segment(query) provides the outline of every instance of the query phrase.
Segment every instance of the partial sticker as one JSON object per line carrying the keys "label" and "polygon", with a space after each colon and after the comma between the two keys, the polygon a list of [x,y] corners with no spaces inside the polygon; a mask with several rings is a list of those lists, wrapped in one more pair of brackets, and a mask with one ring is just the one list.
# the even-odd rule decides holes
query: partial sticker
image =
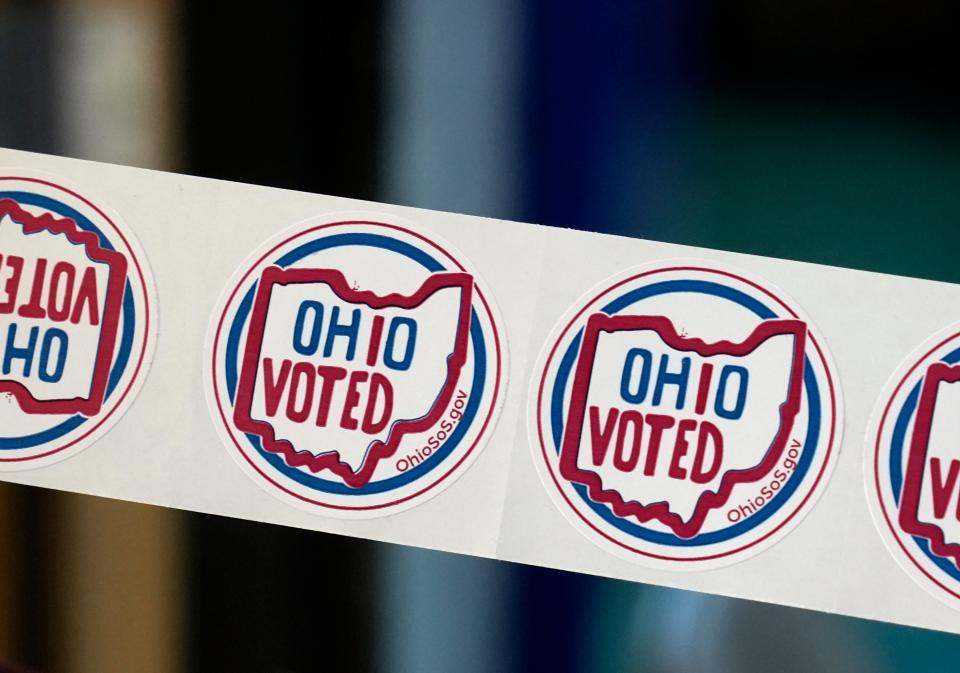
{"label": "partial sticker", "polygon": [[421,502],[448,486],[473,461],[491,431],[504,393],[505,342],[493,303],[478,276],[449,245],[406,224],[365,220],[327,221],[302,223],[263,246],[235,275],[215,313],[207,343],[207,387],[211,413],[228,450],[255,481],[284,500],[316,512],[346,516],[383,516]]}
{"label": "partial sticker", "polygon": [[604,548],[645,564],[672,569],[700,569],[739,561],[769,546],[797,525],[825,487],[837,458],[841,428],[841,406],[836,374],[821,337],[794,303],[768,284],[711,263],[677,262],[639,268],[605,282],[569,311],[551,335],[535,370],[529,418],[535,464],[552,498],[579,531]]}
{"label": "partial sticker", "polygon": [[0,469],[21,469],[41,466],[67,457],[96,441],[121,417],[142,385],[152,356],[156,331],[156,302],[149,270],[134,236],[117,217],[87,197],[50,179],[4,171],[0,181]]}
{"label": "partial sticker", "polygon": [[960,324],[955,324],[932,338],[910,357],[890,381],[880,399],[867,437],[865,463],[865,481],[873,518],[888,548],[909,575],[931,593],[960,610]]}

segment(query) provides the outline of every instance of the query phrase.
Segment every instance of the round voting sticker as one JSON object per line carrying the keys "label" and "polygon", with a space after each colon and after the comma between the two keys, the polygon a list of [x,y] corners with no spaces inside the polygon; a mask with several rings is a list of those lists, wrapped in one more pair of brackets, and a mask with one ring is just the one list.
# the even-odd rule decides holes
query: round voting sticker
{"label": "round voting sticker", "polygon": [[841,406],[835,371],[821,338],[801,311],[775,287],[713,263],[682,261],[633,269],[600,285],[568,312],[552,333],[536,367],[530,398],[529,423],[535,463],[548,492],[572,524],[600,547],[645,564],[672,569],[700,569],[739,561],[774,543],[796,525],[823,491],[836,460],[840,434]]}
{"label": "round voting sticker", "polygon": [[929,592],[960,610],[960,436],[960,324],[955,324],[931,338],[903,364],[890,380],[880,399],[867,435],[864,473],[868,499],[874,520],[889,550],[908,574]]}
{"label": "round voting sticker", "polygon": [[492,430],[505,382],[505,345],[495,308],[480,278],[449,245],[406,224],[368,217],[361,219],[322,219],[302,223],[265,244],[234,274],[213,317],[205,356],[207,393],[212,416],[230,453],[258,484],[292,504],[330,515],[367,516],[388,514],[421,502],[448,485],[467,468]]}
{"label": "round voting sticker", "polygon": [[156,330],[156,304],[153,283],[143,254],[130,230],[101,204],[51,178],[7,170],[0,172],[0,469],[22,469],[45,465],[76,453],[106,433],[128,408],[144,380],[153,352]]}

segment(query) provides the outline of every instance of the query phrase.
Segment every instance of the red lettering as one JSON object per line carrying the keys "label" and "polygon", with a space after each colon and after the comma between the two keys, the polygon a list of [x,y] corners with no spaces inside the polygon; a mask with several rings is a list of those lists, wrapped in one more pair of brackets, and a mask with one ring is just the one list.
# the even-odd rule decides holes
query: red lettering
{"label": "red lettering", "polygon": [[682,419],[677,426],[677,434],[675,442],[673,454],[668,472],[668,475],[672,478],[680,480],[685,479],[687,475],[686,469],[680,465],[681,459],[686,456],[689,446],[686,436],[687,432],[696,429],[697,425],[697,421],[690,419]]}
{"label": "red lettering", "polygon": [[374,315],[366,361],[367,366],[373,367],[376,364],[378,351],[379,352],[384,322],[384,318],[381,314]]}
{"label": "red lettering", "polygon": [[[716,477],[721,467],[723,455],[723,440],[722,435],[717,427],[708,421],[701,421],[696,451],[690,473],[691,479],[694,483],[703,484],[708,483]],[[708,440],[712,441],[713,447],[713,461],[707,469],[704,468]]]}
{"label": "red lettering", "polygon": [[265,414],[271,418],[277,416],[282,405],[285,417],[295,423],[305,423],[316,405],[315,420],[317,427],[326,427],[334,401],[338,382],[348,379],[339,417],[341,427],[348,430],[361,429],[364,433],[372,435],[382,432],[391,422],[395,397],[391,381],[383,374],[364,371],[348,372],[345,368],[329,366],[316,366],[309,360],[294,362],[288,359],[278,362],[271,358],[264,358],[262,365]]}
{"label": "red lettering", "polygon": [[360,395],[357,388],[358,384],[366,381],[369,375],[367,371],[355,371],[350,374],[347,392],[340,421],[341,428],[351,430],[355,430],[358,426],[358,422],[353,416],[353,412],[360,401]]}
{"label": "red lettering", "polygon": [[[371,434],[376,434],[385,428],[391,417],[393,402],[393,389],[388,379],[380,373],[373,373],[370,378],[369,394],[367,406],[363,418],[361,428],[364,433]],[[383,406],[379,420],[374,421],[373,418],[378,400],[383,395]]]}
{"label": "red lettering", "polygon": [[[4,285],[4,290],[7,296],[6,300],[0,303],[0,314],[7,314],[12,313],[16,304],[16,299],[20,283],[24,262],[23,258],[15,256],[8,256],[6,259],[7,267],[11,269],[11,275],[6,281]],[[4,257],[0,254],[0,265]]]}
{"label": "red lettering", "polygon": [[264,379],[264,392],[266,411],[268,417],[276,416],[280,403],[283,389],[286,387],[286,383],[292,364],[290,360],[284,360],[281,365],[278,375],[274,377],[274,363],[272,358],[265,358],[263,363]]}
{"label": "red lettering", "polygon": [[[711,422],[692,419],[677,419],[669,415],[655,414],[643,414],[636,410],[620,410],[612,407],[604,413],[596,405],[588,408],[592,461],[596,468],[606,463],[613,441],[612,466],[624,473],[636,471],[642,460],[644,476],[656,476],[660,451],[668,430],[675,427],[675,433],[671,438],[673,445],[666,476],[678,480],[689,480],[698,484],[710,483],[719,473],[723,464],[724,448],[723,436],[719,428]],[[960,478],[960,474],[952,474],[948,489]],[[697,432],[695,443],[691,436],[692,432]],[[692,460],[685,460],[689,455]]]}
{"label": "red lettering", "polygon": [[[951,460],[949,470],[944,481],[940,458],[935,457],[930,460],[934,516],[938,519],[944,518],[960,474],[960,460]],[[957,517],[960,521],[960,502],[958,502]]]}
{"label": "red lettering", "polygon": [[701,370],[697,396],[695,404],[695,412],[699,415],[703,415],[705,411],[709,392],[709,387],[712,377],[713,369],[713,365],[709,363],[704,363]]}
{"label": "red lettering", "polygon": [[43,258],[38,258],[36,262],[33,278],[33,282],[28,304],[19,307],[18,314],[23,317],[40,319],[45,318],[46,313],[41,304],[41,297],[43,289],[47,263],[47,260]]}
{"label": "red lettering", "polygon": [[[616,449],[613,460],[614,466],[625,472],[633,471],[639,461],[643,428],[643,418],[639,411],[629,410],[622,413],[618,433]],[[624,456],[625,437],[630,425],[633,429],[632,436],[631,451],[629,457]]]}
{"label": "red lettering", "polygon": [[85,311],[90,325],[95,326],[100,323],[100,310],[95,267],[86,267],[75,297],[74,293],[79,269],[68,261],[61,261],[54,263],[48,280],[47,269],[52,265],[47,259],[39,258],[35,261],[32,278],[29,282],[30,290],[26,303],[18,302],[21,285],[25,285],[23,273],[26,260],[20,257],[0,255],[0,268],[5,263],[11,274],[2,285],[4,298],[0,305],[0,314],[11,314],[15,312],[22,317],[36,319],[48,318],[55,322],[69,321],[74,324],[79,324]]}
{"label": "red lettering", "polygon": [[[298,423],[305,421],[309,415],[312,403],[316,380],[313,366],[307,362],[299,362],[293,366],[290,389],[287,400],[286,413],[288,419]],[[298,400],[301,384],[306,386],[302,402],[298,406]]]}
{"label": "red lettering", "polygon": [[602,429],[599,427],[600,421],[599,409],[595,406],[591,406],[589,410],[591,437],[591,442],[594,466],[598,466],[602,464],[606,455],[613,432],[616,425],[619,412],[617,409],[613,408],[608,412],[606,421]]}
{"label": "red lettering", "polygon": [[647,455],[644,468],[644,475],[651,476],[655,473],[656,465],[663,431],[672,427],[676,423],[675,419],[669,416],[658,414],[647,414],[646,418],[646,422],[650,429],[649,443],[647,451]]}
{"label": "red lettering", "polygon": [[85,307],[87,308],[89,324],[95,326],[99,324],[100,320],[99,297],[96,278],[96,270],[92,267],[87,267],[82,278],[74,305],[74,309],[69,321],[74,324],[79,324]]}
{"label": "red lettering", "polygon": [[[55,265],[51,276],[50,287],[47,304],[47,314],[51,320],[59,322],[65,321],[69,316],[72,303],[76,269],[73,265],[67,262],[61,261]],[[62,294],[60,306],[57,305],[58,297]],[[61,287],[62,283],[66,287]]]}
{"label": "red lettering", "polygon": [[322,365],[317,367],[318,374],[323,380],[321,387],[320,397],[316,419],[316,423],[317,427],[326,427],[334,389],[337,382],[347,377],[347,370],[341,367],[327,366]]}

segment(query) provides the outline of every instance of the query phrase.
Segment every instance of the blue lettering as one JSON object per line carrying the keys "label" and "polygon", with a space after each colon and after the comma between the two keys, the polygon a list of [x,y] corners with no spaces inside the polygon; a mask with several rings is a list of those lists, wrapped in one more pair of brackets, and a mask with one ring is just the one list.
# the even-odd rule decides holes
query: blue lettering
{"label": "blue lettering", "polygon": [[[721,371],[719,379],[714,409],[716,414],[723,418],[733,420],[739,419],[743,414],[745,406],[749,377],[749,373],[744,367],[733,365],[725,365]],[[725,402],[727,382],[732,374],[736,374],[738,379],[738,387],[735,405],[732,409],[728,409],[724,406]]]}
{"label": "blue lettering", "polygon": [[347,337],[346,359],[351,362],[354,358],[361,317],[361,312],[359,308],[353,308],[351,322],[342,324],[338,322],[340,311],[340,306],[334,306],[331,312],[331,316],[324,346],[323,357],[330,357],[333,351],[335,339],[340,336]]}
{"label": "blue lettering", "polygon": [[[413,358],[417,335],[417,323],[410,317],[398,317],[391,320],[387,336],[383,358],[385,366],[398,371],[405,371],[409,369]],[[400,327],[406,327],[405,349],[399,360],[395,354],[395,344],[397,332]]]}
{"label": "blue lettering", "polygon": [[[309,356],[315,354],[319,348],[324,310],[323,304],[308,299],[300,305],[296,318],[293,339],[293,348],[300,354]],[[308,340],[304,339],[305,335],[304,329],[308,313],[312,313],[312,321]]]}
{"label": "blue lettering", "polygon": [[[38,375],[41,381],[49,383],[55,383],[61,380],[64,371],[68,348],[68,335],[62,330],[58,328],[51,328],[45,333],[41,347]],[[55,369],[51,372],[49,367],[50,359],[50,351],[55,339],[57,343],[57,357]]]}
{"label": "blue lettering", "polygon": [[662,400],[663,390],[666,385],[676,385],[678,389],[677,392],[677,398],[676,409],[680,410],[684,409],[685,397],[689,376],[691,362],[690,358],[685,356],[681,360],[681,368],[679,372],[668,372],[669,356],[663,353],[660,360],[658,374],[653,396],[652,405],[659,406]]}
{"label": "blue lettering", "polygon": [[6,347],[3,359],[3,366],[2,370],[4,375],[10,375],[11,371],[11,366],[14,360],[23,360],[23,377],[30,377],[40,327],[34,326],[30,330],[26,347],[16,347],[14,344],[17,332],[17,323],[11,323],[8,328],[7,333]]}
{"label": "blue lettering", "polygon": [[[642,348],[633,348],[628,351],[626,357],[621,379],[620,394],[625,401],[632,404],[641,404],[645,398],[648,390],[653,357],[650,351]],[[642,367],[640,371],[639,380],[635,390],[629,389],[634,377],[634,368],[638,358],[642,359]]]}

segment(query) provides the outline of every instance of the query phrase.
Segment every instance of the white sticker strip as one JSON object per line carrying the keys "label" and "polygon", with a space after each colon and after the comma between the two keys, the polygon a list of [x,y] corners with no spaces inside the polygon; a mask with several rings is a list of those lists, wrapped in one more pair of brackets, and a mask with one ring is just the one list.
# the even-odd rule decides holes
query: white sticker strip
{"label": "white sticker strip", "polygon": [[[0,164],[60,175],[82,193],[95,193],[119,213],[149,254],[160,300],[156,357],[136,403],[85,451],[38,469],[2,474],[10,481],[858,616],[960,633],[960,612],[923,590],[899,565],[871,520],[871,496],[863,490],[864,444],[870,414],[889,376],[916,346],[959,317],[959,286],[758,257],[265,188],[3,150]],[[942,440],[952,421],[933,412],[928,435],[938,480],[914,499],[918,527],[948,511],[954,448]],[[445,445],[432,421],[460,421],[456,390],[496,359],[492,336],[500,341],[500,377],[479,389],[473,421],[439,461],[423,447]],[[330,251],[330,241],[307,231],[322,226],[387,241],[387,248]],[[392,254],[401,242],[444,262],[419,268]],[[475,338],[465,358],[459,346],[468,293]],[[341,374],[316,370],[325,358],[344,372],[345,388],[322,389]],[[216,339],[220,325],[235,337],[232,351]],[[953,400],[948,376],[932,394]],[[942,524],[947,537],[941,547],[951,551],[955,526]],[[413,322],[427,349],[410,347]],[[383,348],[390,323],[396,331],[388,355]],[[425,464],[415,480],[396,480]]]}

